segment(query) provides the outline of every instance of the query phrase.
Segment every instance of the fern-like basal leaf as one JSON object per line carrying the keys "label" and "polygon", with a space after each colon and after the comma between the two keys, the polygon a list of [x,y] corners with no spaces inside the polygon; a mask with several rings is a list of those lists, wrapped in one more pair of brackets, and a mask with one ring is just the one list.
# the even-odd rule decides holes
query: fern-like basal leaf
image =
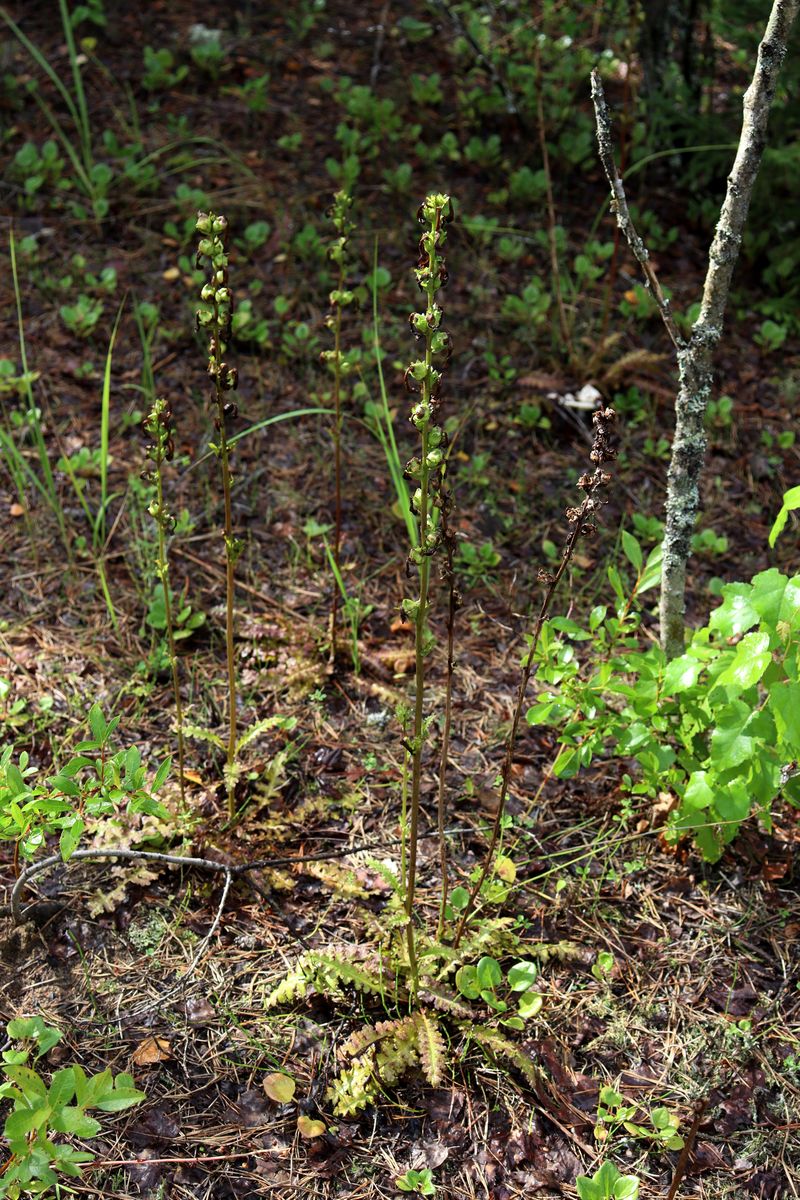
{"label": "fern-like basal leaf", "polygon": [[308,863],[303,867],[304,873],[320,880],[334,893],[346,899],[364,899],[368,894],[367,889],[357,880],[353,870],[335,863],[325,862]]}
{"label": "fern-like basal leaf", "polygon": [[518,1045],[490,1026],[473,1025],[462,1027],[464,1032],[474,1039],[478,1044],[494,1058],[504,1058],[533,1084],[541,1083],[541,1070],[531,1057]]}
{"label": "fern-like basal leaf", "polygon": [[220,749],[226,749],[225,744],[219,734],[208,728],[185,722],[183,726],[184,735],[188,738],[208,743],[213,745]]}
{"label": "fern-like basal leaf", "polygon": [[392,1021],[380,1022],[375,1027],[382,1037],[376,1055],[376,1066],[381,1079],[387,1084],[393,1084],[412,1067],[416,1066],[418,1059],[416,1018],[411,1016]]}
{"label": "fern-like basal leaf", "polygon": [[265,996],[264,1001],[266,1009],[272,1009],[298,998],[304,997],[307,993],[309,982],[305,959],[301,959],[287,974],[283,980]]}
{"label": "fern-like basal leaf", "polygon": [[335,989],[341,984],[348,985],[363,993],[383,996],[386,990],[386,984],[379,964],[370,964],[355,962],[344,956],[344,952],[329,952],[323,953],[312,952],[308,957],[313,969],[314,984],[318,992],[326,992],[331,987]]}
{"label": "fern-like basal leaf", "polygon": [[474,1014],[472,1008],[462,999],[451,993],[446,989],[438,985],[430,985],[420,992],[420,1000],[424,1003],[448,1014],[466,1021],[471,1020]]}
{"label": "fern-like basal leaf", "polygon": [[355,1061],[351,1067],[342,1070],[326,1091],[326,1098],[332,1102],[334,1112],[340,1116],[351,1116],[361,1111],[374,1100],[377,1093],[377,1083],[374,1077],[374,1053],[369,1049],[362,1057]]}
{"label": "fern-like basal leaf", "polygon": [[446,1050],[443,1037],[437,1019],[432,1013],[422,1010],[414,1014],[417,1032],[417,1042],[420,1060],[427,1080],[434,1087],[440,1087],[446,1063]]}

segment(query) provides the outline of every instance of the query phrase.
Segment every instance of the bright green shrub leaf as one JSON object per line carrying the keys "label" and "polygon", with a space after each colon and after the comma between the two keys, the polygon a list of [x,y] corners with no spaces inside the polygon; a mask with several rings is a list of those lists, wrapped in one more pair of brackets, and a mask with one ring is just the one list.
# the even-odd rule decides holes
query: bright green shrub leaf
{"label": "bright green shrub leaf", "polygon": [[683,795],[683,804],[693,809],[706,809],[712,804],[714,797],[714,791],[709,781],[709,774],[703,770],[692,772]]}
{"label": "bright green shrub leaf", "polygon": [[751,799],[748,787],[743,782],[733,781],[720,786],[715,799],[715,808],[718,815],[723,821],[740,823],[749,816],[751,805]]}
{"label": "bright green shrub leaf", "polygon": [[732,662],[715,680],[716,685],[735,688],[739,691],[745,690],[759,681],[771,660],[769,633],[748,633],[738,645]]}
{"label": "bright green shrub leaf", "polygon": [[800,755],[800,683],[785,681],[774,684],[769,691],[768,706],[775,720],[777,733],[783,746],[792,754]]}
{"label": "bright green shrub leaf", "polygon": [[81,1137],[93,1137],[102,1129],[100,1123],[94,1118],[85,1113],[83,1109],[76,1106],[69,1106],[61,1109],[58,1113],[54,1114],[50,1123],[52,1128],[58,1132],[69,1133]]}
{"label": "bright green shrub leaf", "polygon": [[800,507],[800,485],[784,493],[782,506],[769,533],[768,539],[770,547],[774,547],[776,541],[787,523],[788,513]]}
{"label": "bright green shrub leaf", "polygon": [[677,694],[693,689],[703,668],[703,664],[687,653],[671,660],[664,671],[663,692],[668,695]]}
{"label": "bright green shrub leaf", "polygon": [[711,736],[711,760],[719,768],[734,767],[748,759],[754,751],[755,739],[744,733],[753,714],[750,706],[741,701],[735,701],[722,710],[718,718],[718,725]]}
{"label": "bright green shrub leaf", "polygon": [[647,559],[636,590],[638,595],[659,585],[661,581],[663,552],[663,547],[660,543],[650,553]]}
{"label": "bright green shrub leaf", "polygon": [[48,1102],[54,1110],[60,1109],[69,1103],[75,1093],[75,1078],[71,1067],[66,1067],[54,1073],[48,1092]]}
{"label": "bright green shrub leaf", "polygon": [[800,607],[800,576],[790,580],[775,567],[754,576],[751,603],[753,608],[769,628],[774,629],[779,621],[790,623],[796,618]]}
{"label": "bright green shrub leaf", "polygon": [[751,602],[753,589],[750,584],[727,584],[723,589],[724,602],[710,614],[709,628],[718,630],[724,637],[733,637],[745,632],[758,622],[759,614]]}

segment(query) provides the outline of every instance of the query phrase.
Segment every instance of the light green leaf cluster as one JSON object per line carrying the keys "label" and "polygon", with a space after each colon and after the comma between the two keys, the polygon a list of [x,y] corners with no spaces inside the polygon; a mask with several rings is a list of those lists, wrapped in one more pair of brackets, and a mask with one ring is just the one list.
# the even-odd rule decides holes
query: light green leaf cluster
{"label": "light green leaf cluster", "polygon": [[634,759],[639,771],[624,779],[632,795],[674,794],[677,802],[667,827],[667,837],[675,841],[689,834],[709,861],[717,861],[743,821],[756,814],[769,829],[771,807],[782,788],[796,800],[797,781],[787,777],[786,767],[800,756],[800,575],[791,579],[774,567],[755,576],[750,582],[725,585],[721,604],[712,612],[707,625],[696,630],[684,654],[667,662],[660,648],[642,641],[635,601],[652,569],[629,534],[622,547],[637,576],[632,597],[616,566],[608,571],[618,602],[615,614],[598,608],[589,620],[594,654],[584,666],[575,648],[588,634],[573,622],[553,618],[542,636],[537,654],[540,691],[527,715],[530,723],[556,726],[561,746],[554,773],[568,778],[607,750]]}
{"label": "light green leaf cluster", "polygon": [[146,1099],[129,1074],[122,1073],[114,1077],[109,1069],[89,1078],[78,1065],[63,1067],[53,1073],[49,1085],[31,1063],[41,1059],[61,1037],[60,1031],[46,1025],[40,1017],[13,1019],[7,1026],[8,1037],[22,1046],[3,1052],[0,1070],[5,1081],[0,1084],[0,1098],[11,1103],[11,1110],[5,1121],[3,1132],[10,1154],[0,1177],[0,1196],[13,1200],[24,1195],[48,1195],[58,1188],[60,1175],[79,1178],[82,1164],[92,1161],[91,1153],[54,1140],[53,1134],[66,1134],[84,1138],[94,1137],[101,1129],[100,1122],[88,1115],[88,1110],[119,1112]]}
{"label": "light green leaf cluster", "polygon": [[59,834],[62,859],[66,862],[75,850],[85,829],[85,818],[113,814],[123,808],[132,813],[147,813],[166,818],[168,814],[154,796],[167,778],[171,762],[169,758],[163,761],[151,783],[147,784],[147,773],[137,746],[113,752],[111,738],[120,718],[106,720],[99,705],[95,704],[90,710],[89,721],[92,737],[77,744],[74,755],[50,777],[42,782],[26,751],[14,763],[10,745],[0,752],[0,840],[16,841],[21,858],[30,859],[43,847],[48,835]]}

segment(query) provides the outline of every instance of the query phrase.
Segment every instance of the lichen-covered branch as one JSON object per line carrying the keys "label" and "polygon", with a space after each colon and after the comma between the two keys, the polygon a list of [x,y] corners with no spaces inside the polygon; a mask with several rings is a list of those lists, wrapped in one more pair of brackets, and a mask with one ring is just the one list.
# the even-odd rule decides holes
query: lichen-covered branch
{"label": "lichen-covered branch", "polygon": [[662,293],[646,249],[631,221],[623,187],[614,162],[609,116],[598,72],[592,73],[592,96],[595,107],[599,153],[612,190],[612,207],[620,227],[639,262],[677,352],[680,386],[676,401],[676,425],[668,477],[660,610],[661,644],[669,658],[683,653],[686,571],[699,504],[699,479],[705,456],[704,414],[711,394],[713,353],[721,337],[732,277],[753,190],[765,147],[768,118],[791,29],[797,15],[800,0],[775,0],[758,54],[753,78],[744,96],[742,132],[711,248],[699,316],[686,343],[680,338],[668,302]]}

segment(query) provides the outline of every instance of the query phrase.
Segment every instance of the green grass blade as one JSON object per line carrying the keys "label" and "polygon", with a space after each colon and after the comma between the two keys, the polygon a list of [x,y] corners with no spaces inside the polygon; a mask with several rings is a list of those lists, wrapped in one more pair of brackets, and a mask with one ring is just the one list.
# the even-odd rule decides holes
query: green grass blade
{"label": "green grass blade", "polygon": [[[56,517],[63,543],[69,555],[69,541],[62,507],[59,503],[53,474],[30,379],[26,377],[25,388],[25,396],[28,409],[28,418],[31,424],[42,475],[41,481],[30,470],[22,457],[20,459],[39,490]],[[29,373],[22,307],[22,302],[17,265],[15,236],[12,225],[9,231],[9,249],[17,319],[19,352],[23,375],[27,377]]]}
{"label": "green grass blade", "polygon": [[[228,439],[228,446],[232,446],[247,436],[271,425],[284,421],[310,415],[331,415],[333,410],[322,407],[308,407],[278,414],[257,423],[241,431]],[[213,456],[213,452],[208,452],[193,462],[187,470],[193,470],[205,461]]]}
{"label": "green grass blade", "polygon": [[105,364],[101,402],[100,459],[100,503],[93,527],[93,543],[96,549],[105,541],[106,525],[106,511],[108,503],[108,464],[110,421],[111,372],[113,352],[124,304],[124,299],[119,308],[110,338]]}
{"label": "green grass blade", "polygon": [[72,96],[53,67],[35,44],[29,40],[21,29],[8,14],[4,8],[0,7],[0,17],[12,31],[18,40],[41,69],[48,77],[59,93],[66,106],[75,125],[76,132],[80,133],[80,121],[79,114]]}
{"label": "green grass blade", "polygon": [[83,161],[86,172],[90,178],[93,165],[91,138],[91,128],[80,66],[75,43],[74,33],[66,0],[59,0],[59,4],[72,73],[75,99],[78,112],[78,132],[81,143]]}
{"label": "green grass blade", "polygon": [[382,415],[383,427],[376,430],[380,442],[383,448],[399,505],[412,546],[416,547],[418,543],[418,534],[417,523],[411,510],[409,494],[404,477],[404,468],[398,452],[381,359],[377,288],[378,242],[376,237],[374,245],[372,283],[373,341],[383,411]]}

